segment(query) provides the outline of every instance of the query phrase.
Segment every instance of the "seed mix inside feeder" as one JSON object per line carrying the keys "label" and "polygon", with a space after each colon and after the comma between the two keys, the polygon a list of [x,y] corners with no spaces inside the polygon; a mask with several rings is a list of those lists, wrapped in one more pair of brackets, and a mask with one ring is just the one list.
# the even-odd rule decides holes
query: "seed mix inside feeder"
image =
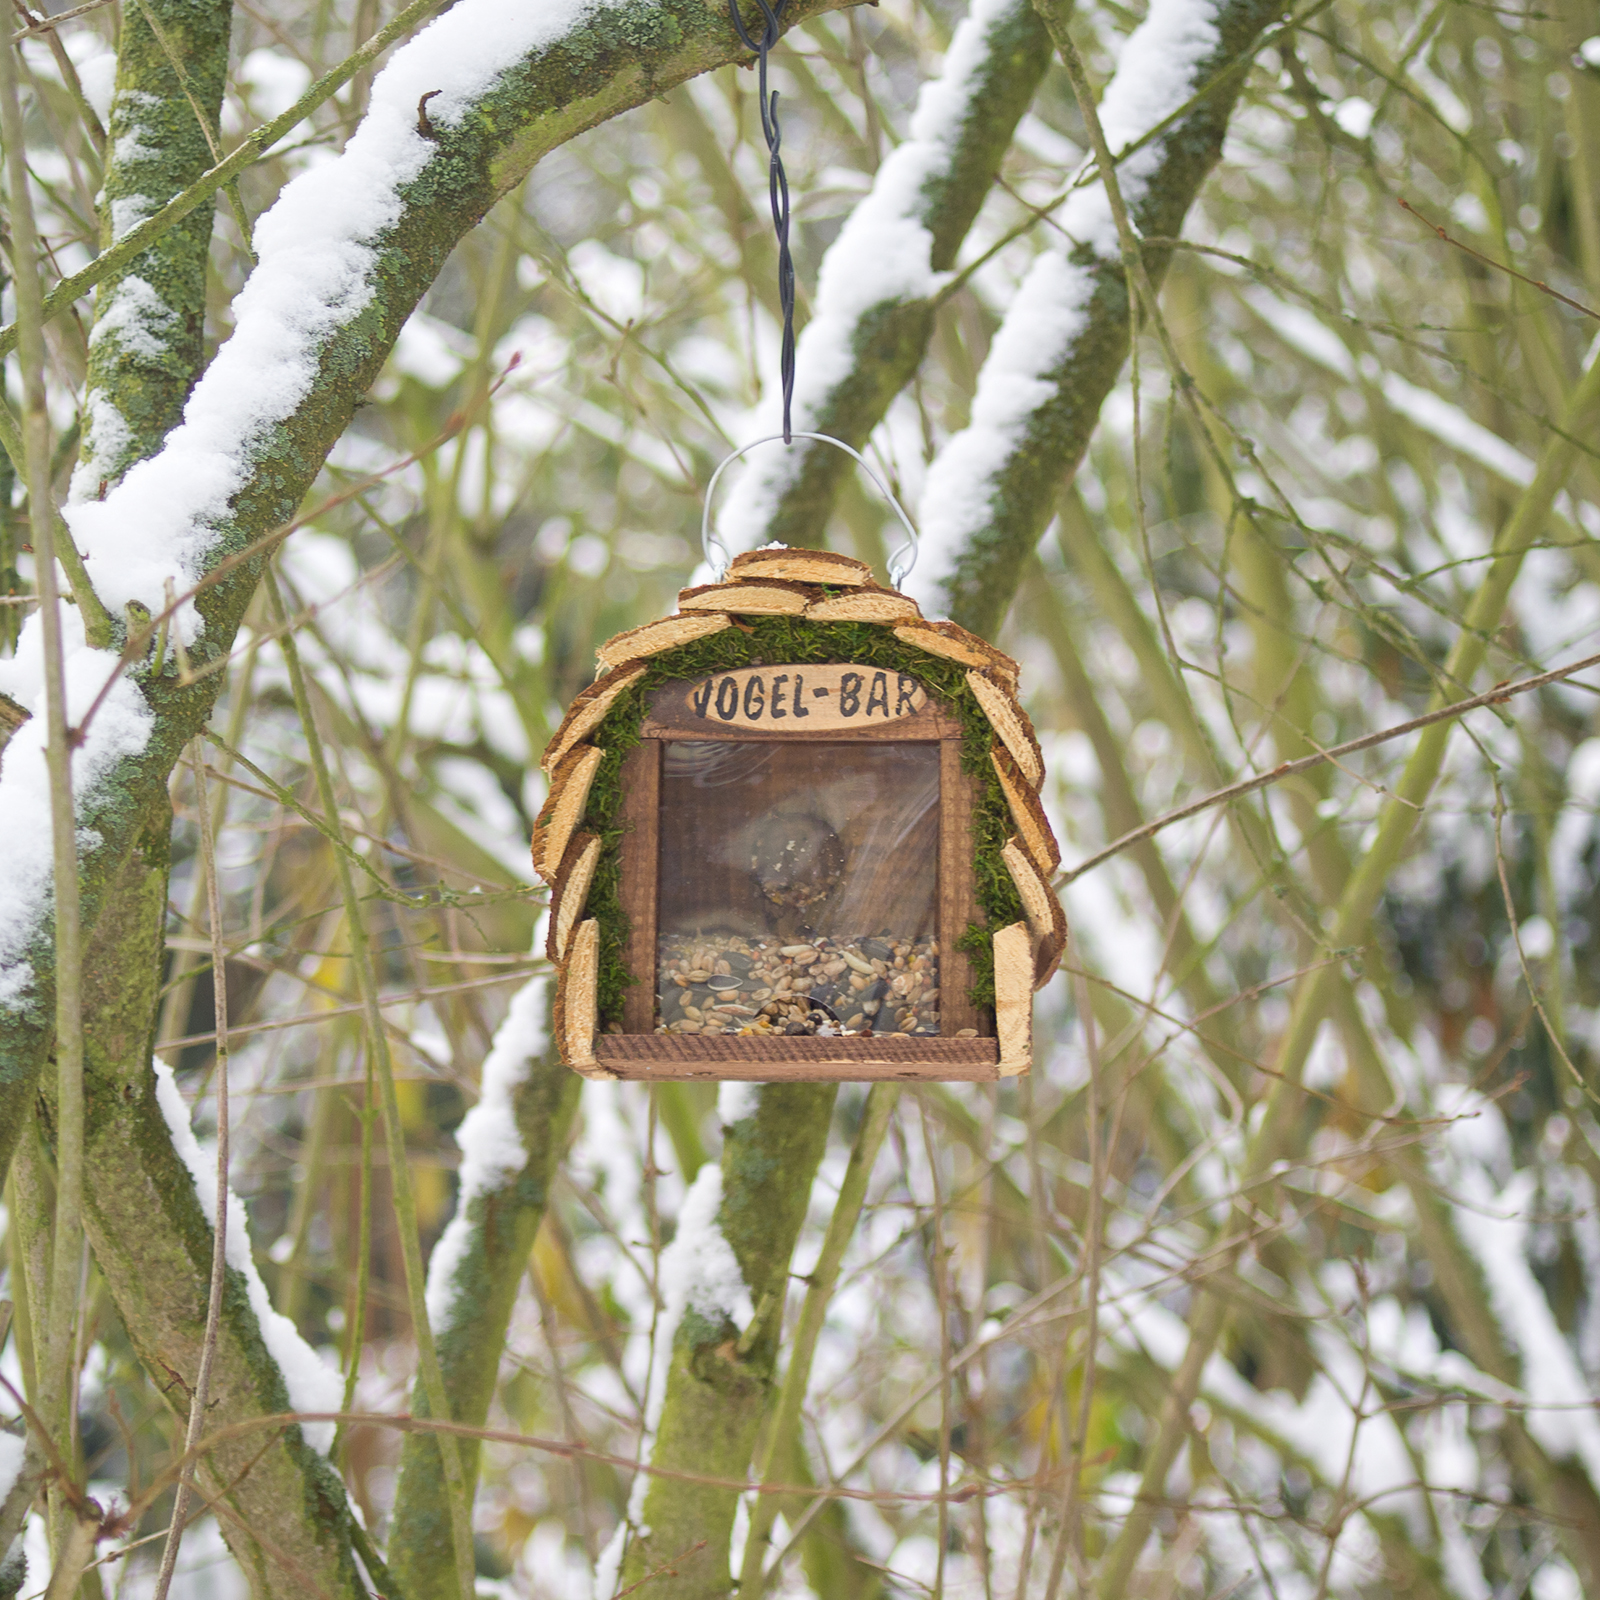
{"label": "seed mix inside feeder", "polygon": [[677,614],[617,636],[599,650],[600,677],[574,703],[543,758],[551,789],[534,831],[534,865],[553,889],[548,952],[559,969],[555,1023],[562,1056],[577,1072],[600,1077],[780,1080],[991,1079],[1027,1071],[1031,1057],[1031,995],[1060,962],[1066,928],[1049,880],[1060,858],[1037,794],[1044,775],[1038,744],[1016,696],[1017,664],[953,623],[925,621],[911,598],[874,583],[866,565],[835,553],[771,547],[734,558],[725,581],[682,591]]}

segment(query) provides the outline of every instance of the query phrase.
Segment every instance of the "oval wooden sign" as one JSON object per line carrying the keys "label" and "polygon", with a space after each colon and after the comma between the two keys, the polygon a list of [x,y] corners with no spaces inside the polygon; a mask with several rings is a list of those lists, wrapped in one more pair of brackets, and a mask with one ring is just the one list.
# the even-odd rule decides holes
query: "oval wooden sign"
{"label": "oval wooden sign", "polygon": [[715,726],[778,731],[823,731],[888,723],[917,714],[927,703],[927,693],[913,676],[881,668],[847,663],[815,665],[778,665],[741,669],[711,676],[688,685],[683,703],[693,716]]}

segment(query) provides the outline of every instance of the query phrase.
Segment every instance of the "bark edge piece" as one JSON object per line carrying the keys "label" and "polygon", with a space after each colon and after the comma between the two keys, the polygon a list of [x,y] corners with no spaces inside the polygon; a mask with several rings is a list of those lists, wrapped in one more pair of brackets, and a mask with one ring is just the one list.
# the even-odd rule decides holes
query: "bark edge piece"
{"label": "bark edge piece", "polygon": [[544,881],[553,886],[557,881],[569,843],[583,817],[592,783],[606,752],[597,746],[581,744],[573,747],[552,772],[549,793],[534,825],[532,837],[532,858],[535,869]]}
{"label": "bark edge piece", "polygon": [[865,562],[834,552],[780,547],[760,549],[740,554],[733,559],[727,576],[736,580],[763,579],[784,579],[801,582],[858,587],[872,582],[872,571]]}
{"label": "bark edge piece", "polygon": [[725,615],[677,615],[646,624],[614,636],[596,650],[596,659],[602,672],[614,669],[627,662],[636,661],[690,642],[730,626]]}
{"label": "bark edge piece", "polygon": [[1032,1002],[1034,967],[1033,941],[1026,922],[1018,922],[998,930],[993,936],[996,1007],[996,1029],[1000,1052],[998,1075],[1003,1078],[1022,1075],[1030,1070],[1032,1045]]}
{"label": "bark edge piece", "polygon": [[1019,894],[1034,947],[1035,969],[1033,986],[1037,990],[1046,983],[1058,967],[1068,939],[1065,918],[1059,899],[1027,850],[1014,837],[1002,847],[1002,857]]}
{"label": "bark edge piece", "polygon": [[567,852],[567,858],[557,876],[550,897],[551,910],[546,946],[546,954],[552,962],[559,963],[565,959],[574,928],[583,913],[602,845],[599,835],[581,831],[574,835]]}
{"label": "bark edge piece", "polygon": [[566,716],[547,747],[540,764],[543,771],[550,775],[564,755],[602,721],[619,695],[647,670],[646,663],[637,660],[604,675],[575,698]]}
{"label": "bark edge piece", "polygon": [[1037,794],[1008,750],[998,740],[990,750],[990,759],[998,777],[1022,846],[1027,850],[1041,874],[1047,877],[1060,866],[1060,852],[1051,827]]}
{"label": "bark edge piece", "polygon": [[800,615],[806,613],[809,604],[817,595],[817,589],[807,585],[774,580],[750,581],[710,584],[680,591],[678,598],[680,612],[768,615]]}
{"label": "bark edge piece", "polygon": [[1009,690],[981,671],[968,670],[967,681],[979,705],[1033,790],[1037,791],[1043,785],[1044,767],[1041,751],[1028,718]]}
{"label": "bark edge piece", "polygon": [[612,1080],[615,1076],[597,1061],[593,1050],[597,1021],[597,986],[599,958],[599,923],[591,917],[580,923],[571,941],[568,957],[560,971],[553,1017],[563,1056],[568,1066],[586,1077]]}

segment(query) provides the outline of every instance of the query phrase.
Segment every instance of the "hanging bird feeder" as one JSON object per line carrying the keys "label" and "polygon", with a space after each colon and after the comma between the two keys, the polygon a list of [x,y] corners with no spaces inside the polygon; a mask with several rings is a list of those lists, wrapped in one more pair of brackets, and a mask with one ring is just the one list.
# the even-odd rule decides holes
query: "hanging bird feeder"
{"label": "hanging bird feeder", "polygon": [[1017,664],[957,625],[924,620],[910,597],[874,583],[866,565],[839,554],[778,547],[735,557],[724,581],[682,591],[677,614],[619,635],[599,650],[600,677],[576,699],[543,758],[551,789],[534,830],[534,866],[552,889],[547,952],[558,969],[555,1030],[564,1061],[589,1077],[770,1080],[997,1079],[1029,1069],[1032,991],[1056,970],[1066,931],[1050,878],[1060,858],[1037,793],[1044,775],[1038,742],[1016,698]]}
{"label": "hanging bird feeder", "polygon": [[563,1061],[587,1077],[644,1079],[825,1080],[994,1080],[1030,1069],[1032,993],[1057,968],[1065,943],[1065,920],[1049,881],[1060,856],[1037,794],[1045,776],[1038,743],[1016,696],[1018,664],[954,623],[929,621],[899,588],[915,556],[916,534],[902,509],[849,444],[789,426],[794,367],[788,191],[778,151],[777,93],[767,90],[767,55],[777,38],[783,1],[759,0],[766,30],[753,39],[730,0],[730,19],[757,58],[779,260],[783,444],[800,437],[846,450],[879,485],[909,534],[881,588],[865,564],[840,554],[772,546],[732,558],[709,531],[711,496],[724,469],[761,439],[725,459],[709,483],[701,537],[719,581],[680,592],[678,613],[619,635],[598,650],[599,677],[573,704],[542,758],[550,792],[534,828],[533,865],[552,889],[547,952],[558,972],[553,1026]]}

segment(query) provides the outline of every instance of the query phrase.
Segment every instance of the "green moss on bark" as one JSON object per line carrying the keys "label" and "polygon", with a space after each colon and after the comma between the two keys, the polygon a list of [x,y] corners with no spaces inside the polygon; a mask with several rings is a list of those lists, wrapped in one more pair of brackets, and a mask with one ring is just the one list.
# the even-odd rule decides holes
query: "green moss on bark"
{"label": "green moss on bark", "polygon": [[[210,205],[199,207],[98,290],[89,354],[82,472],[74,486],[82,496],[97,498],[136,461],[154,452],[176,421],[202,364],[207,262],[213,213]],[[127,9],[121,33],[100,217],[102,248],[193,183],[215,162],[196,104],[215,131],[225,85],[232,0],[143,0]]]}
{"label": "green moss on bark", "polygon": [[[582,1080],[565,1068],[553,1049],[535,1064],[514,1096],[515,1119],[527,1160],[521,1170],[468,1206],[469,1238],[454,1275],[448,1317],[433,1329],[452,1419],[479,1426],[487,1419],[513,1305],[548,1201],[550,1186],[577,1107]],[[405,1437],[387,1560],[406,1600],[453,1600],[457,1590],[447,1490],[434,1439],[411,1433]],[[469,1489],[476,1483],[479,1451],[474,1443],[461,1452]],[[420,1382],[414,1386],[410,1407],[415,1415],[431,1414]]]}
{"label": "green moss on bark", "polygon": [[[1091,273],[1093,285],[1078,334],[1046,379],[1053,392],[1032,414],[995,482],[988,520],[959,556],[946,587],[949,616],[974,631],[991,636],[1000,628],[1019,584],[1025,562],[1051,518],[1062,483],[1074,474],[1087,448],[1105,398],[1118,376],[1129,351],[1129,294],[1122,267],[1080,247],[1071,258]],[[1161,139],[1161,159],[1130,216],[1141,237],[1173,237],[1180,233],[1189,208],[1217,160],[1247,66],[1265,31],[1283,12],[1282,0],[1226,0],[1217,13],[1218,45],[1195,69],[1195,86],[1212,85],[1204,98]],[[1143,253],[1152,282],[1159,285],[1172,252],[1152,246]]]}
{"label": "green moss on bark", "polygon": [[[748,1469],[758,1428],[773,1389],[789,1264],[825,1144],[836,1085],[788,1084],[763,1087],[755,1114],[726,1129],[722,1163],[723,1199],[717,1223],[733,1252],[750,1295],[757,1323],[742,1334],[730,1319],[687,1312],[676,1331],[665,1399],[651,1461],[706,1476],[742,1479]],[[732,1492],[663,1475],[650,1479],[640,1525],[623,1558],[622,1589],[667,1566],[649,1585],[655,1600],[722,1600],[729,1592],[728,1555],[737,1498]]]}

